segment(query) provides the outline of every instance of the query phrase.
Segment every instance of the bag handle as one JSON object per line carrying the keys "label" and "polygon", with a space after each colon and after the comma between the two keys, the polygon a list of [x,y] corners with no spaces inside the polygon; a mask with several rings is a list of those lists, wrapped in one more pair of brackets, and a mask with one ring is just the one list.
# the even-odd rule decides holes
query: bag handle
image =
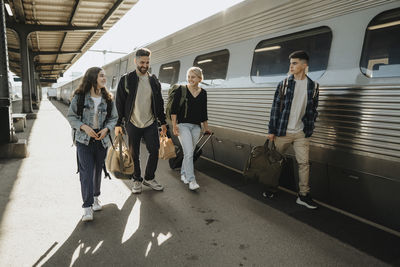
{"label": "bag handle", "polygon": [[117,136],[119,148],[119,158],[120,170],[123,171],[125,170],[123,162],[123,157],[122,144],[123,140],[122,139],[122,135],[120,134]]}
{"label": "bag handle", "polygon": [[274,141],[270,142],[273,144],[271,144],[271,148],[269,148],[269,144],[270,140],[269,141],[268,137],[264,144],[264,151],[272,150],[276,150],[275,142]]}

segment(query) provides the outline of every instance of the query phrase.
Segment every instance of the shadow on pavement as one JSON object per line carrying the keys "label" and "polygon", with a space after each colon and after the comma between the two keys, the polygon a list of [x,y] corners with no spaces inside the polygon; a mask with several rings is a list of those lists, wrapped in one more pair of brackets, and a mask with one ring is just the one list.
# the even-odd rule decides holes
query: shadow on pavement
{"label": "shadow on pavement", "polygon": [[354,219],[336,212],[324,207],[314,210],[310,210],[295,203],[296,197],[284,191],[279,191],[277,197],[273,199],[267,199],[262,196],[262,186],[256,182],[245,182],[242,175],[236,172],[221,167],[204,159],[200,159],[196,164],[196,169],[200,170],[207,175],[216,179],[264,203],[269,206],[282,212],[308,225],[360,250],[387,263],[394,265],[400,265],[400,238]]}
{"label": "shadow on pavement", "polygon": [[[134,195],[129,196],[120,210],[116,204],[110,204],[103,206],[103,211],[95,212],[94,221],[88,222],[83,222],[79,221],[74,230],[69,237],[54,254],[47,261],[42,264],[39,259],[38,263],[42,266],[141,266],[152,263],[157,264],[171,260],[173,251],[169,251],[168,246],[163,246],[163,250],[158,248],[173,241],[167,239],[171,236],[170,229],[165,229],[157,217],[163,216],[161,212],[150,209],[147,205],[154,207],[154,203],[150,199],[158,192],[150,191],[143,195],[136,196]],[[164,240],[165,242],[161,242],[158,240]]]}

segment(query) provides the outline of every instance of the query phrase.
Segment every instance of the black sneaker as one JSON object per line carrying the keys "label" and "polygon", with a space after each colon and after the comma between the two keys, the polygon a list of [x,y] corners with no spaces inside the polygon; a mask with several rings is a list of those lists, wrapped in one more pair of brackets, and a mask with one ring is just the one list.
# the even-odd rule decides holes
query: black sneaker
{"label": "black sneaker", "polygon": [[299,194],[298,193],[298,197],[296,201],[297,204],[302,205],[310,209],[316,209],[318,208],[317,204],[313,201],[310,195],[310,194],[303,196]]}

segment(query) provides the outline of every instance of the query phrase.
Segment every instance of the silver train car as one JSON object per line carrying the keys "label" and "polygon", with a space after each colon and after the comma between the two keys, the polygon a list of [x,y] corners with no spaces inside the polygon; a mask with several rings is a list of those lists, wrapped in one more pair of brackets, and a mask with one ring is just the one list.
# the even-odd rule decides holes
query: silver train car
{"label": "silver train car", "polygon": [[69,105],[71,101],[73,92],[78,86],[81,81],[82,77],[79,77],[70,82],[66,83],[61,86],[57,88],[57,94],[56,99],[65,103]]}
{"label": "silver train car", "polygon": [[[220,165],[242,172],[252,147],[264,143],[267,135],[270,109],[277,83],[285,77],[289,68],[288,56],[292,51],[303,49],[311,55],[309,76],[320,83],[319,115],[310,146],[311,175],[310,179],[313,198],[327,205],[399,235],[400,227],[400,2],[392,0],[371,0],[335,1],[331,0],[277,1],[249,0],[146,46],[152,51],[151,69],[161,80],[165,102],[170,84],[185,82],[187,69],[194,65],[202,68],[205,74],[204,87],[208,94],[209,125],[215,134],[203,151],[204,157]],[[134,69],[133,53],[104,66],[108,79],[108,86],[114,93],[121,75]],[[296,192],[295,184],[281,177],[281,186]],[[288,151],[288,157],[293,159],[293,151]],[[297,171],[292,172],[292,176],[297,176]]]}

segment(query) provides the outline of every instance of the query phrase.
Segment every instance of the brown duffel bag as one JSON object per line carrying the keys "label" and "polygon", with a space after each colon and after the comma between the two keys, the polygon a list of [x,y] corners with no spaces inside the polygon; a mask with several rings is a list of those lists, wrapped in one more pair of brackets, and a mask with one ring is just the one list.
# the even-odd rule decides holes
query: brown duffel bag
{"label": "brown duffel bag", "polygon": [[112,173],[115,178],[122,179],[131,179],[134,171],[134,163],[130,152],[121,134],[117,135],[114,140],[114,141],[107,151],[106,163],[106,167],[109,172]]}

